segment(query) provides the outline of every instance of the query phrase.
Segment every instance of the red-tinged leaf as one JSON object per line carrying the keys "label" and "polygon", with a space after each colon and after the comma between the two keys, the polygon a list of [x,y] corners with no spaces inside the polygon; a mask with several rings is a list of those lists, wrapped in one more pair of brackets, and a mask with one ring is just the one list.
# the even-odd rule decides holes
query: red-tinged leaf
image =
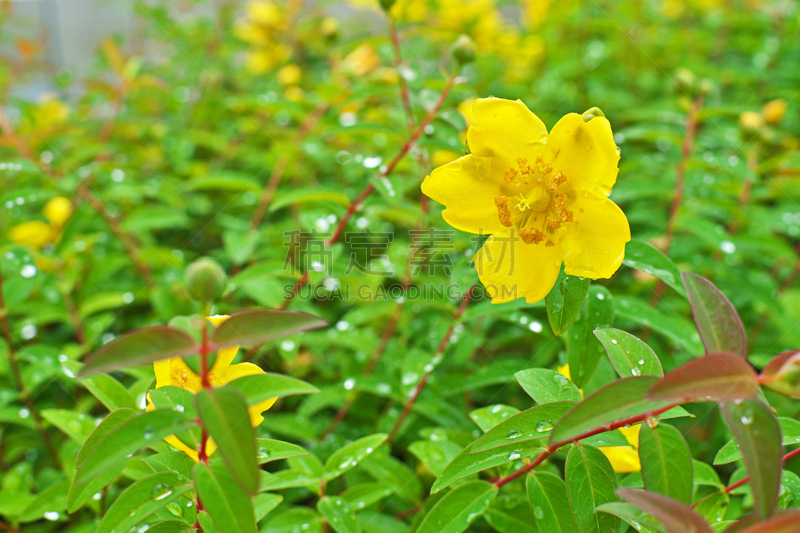
{"label": "red-tinged leaf", "polygon": [[617,490],[617,495],[622,499],[629,502],[660,521],[667,533],[713,533],[712,529],[700,515],[685,504],[663,495],[638,489],[625,488]]}
{"label": "red-tinged leaf", "polygon": [[721,405],[721,411],[734,437],[739,445],[747,472],[750,477],[750,486],[753,493],[754,506],[758,514],[763,518],[770,516],[776,505],[779,490],[782,467],[783,448],[780,427],[778,421],[770,408],[759,400],[755,399],[738,402],[728,402]]}
{"label": "red-tinged leaf", "polygon": [[127,366],[147,364],[158,360],[184,356],[196,353],[198,348],[193,339],[183,331],[166,326],[154,326],[133,331],[117,338],[102,347],[86,358],[85,365],[79,375],[83,377],[98,372],[104,372]]}
{"label": "red-tinged leaf", "polygon": [[707,353],[720,352],[730,352],[746,358],[747,352],[747,341],[744,327],[738,314],[728,298],[708,280],[698,275],[685,271],[681,276],[689,298],[695,323],[700,336]]}
{"label": "red-tinged leaf", "polygon": [[761,375],[761,382],[765,385],[774,390],[789,397],[800,398],[800,350],[792,350],[780,354],[774,357],[763,369]]}
{"label": "red-tinged leaf", "polygon": [[774,516],[766,520],[760,521],[757,515],[751,515],[741,519],[724,531],[724,533],[797,533],[800,529],[800,510],[794,509],[788,509],[784,511],[777,511]]}
{"label": "red-tinged leaf", "polygon": [[648,394],[651,399],[684,401],[701,400],[729,401],[756,397],[759,389],[756,374],[746,359],[731,353],[712,353],[703,357],[693,359],[664,376],[651,388]]}
{"label": "red-tinged leaf", "polygon": [[212,338],[212,345],[214,350],[222,347],[239,345],[254,346],[282,337],[298,333],[321,328],[327,325],[325,321],[306,313],[273,309],[253,309],[240,312],[231,316],[217,327]]}
{"label": "red-tinged leaf", "polygon": [[652,400],[647,397],[647,392],[659,378],[648,376],[640,376],[619,379],[599,389],[569,410],[564,416],[559,419],[551,433],[549,444],[565,443],[589,431],[600,428],[612,423],[659,410],[669,405],[670,401]]}

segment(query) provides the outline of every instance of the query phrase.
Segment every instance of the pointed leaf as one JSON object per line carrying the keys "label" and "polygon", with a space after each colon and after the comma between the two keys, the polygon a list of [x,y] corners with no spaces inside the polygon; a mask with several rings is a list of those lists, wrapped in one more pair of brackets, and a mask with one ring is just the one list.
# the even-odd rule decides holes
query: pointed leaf
{"label": "pointed leaf", "polygon": [[86,358],[85,364],[79,375],[84,377],[97,372],[102,372],[130,366],[151,363],[158,360],[189,355],[196,353],[198,348],[193,339],[181,330],[165,326],[156,326],[137,330],[116,338]]}
{"label": "pointed leaf", "polygon": [[647,391],[659,378],[648,376],[639,376],[619,379],[599,389],[571,408],[557,423],[550,436],[549,444],[568,442],[584,433],[627,418],[653,412],[668,406],[671,402],[667,401],[652,400],[647,397]]}
{"label": "pointed leaf", "polygon": [[137,525],[174,500],[192,489],[192,485],[178,474],[170,472],[163,472],[144,477],[129,485],[119,496],[105,514],[98,528],[96,533],[112,533],[116,531],[127,531]]}
{"label": "pointed leaf", "polygon": [[539,368],[533,368],[520,371],[515,374],[516,379],[526,392],[537,404],[544,404],[562,401],[580,401],[582,398],[578,388],[567,378],[562,374],[554,370]]}
{"label": "pointed leaf", "polygon": [[484,481],[471,481],[458,486],[450,491],[442,497],[424,518],[415,533],[459,533],[466,530],[469,525],[486,510],[499,491],[497,487]]}
{"label": "pointed leaf", "polygon": [[655,332],[659,333],[671,341],[676,345],[688,351],[691,355],[698,356],[704,353],[704,348],[696,329],[689,321],[673,313],[667,314],[647,304],[637,297],[622,295],[616,295],[614,304],[616,316],[648,328]]}
{"label": "pointed leaf", "polygon": [[619,375],[623,377],[643,375],[662,376],[663,372],[660,361],[653,350],[646,344],[636,337],[626,332],[613,328],[595,329],[594,334],[602,344],[612,364]]}
{"label": "pointed leaf", "polygon": [[759,391],[755,372],[745,358],[729,353],[712,353],[702,357],[693,359],[669,373],[657,382],[649,392],[650,398],[660,400],[690,401],[695,400],[735,400],[755,397]]}
{"label": "pointed leaf", "polygon": [[660,533],[663,529],[660,523],[649,515],[637,507],[627,502],[611,502],[598,506],[597,511],[611,514],[617,516],[631,526],[633,529],[642,533]]}
{"label": "pointed leaf", "polygon": [[774,357],[763,369],[761,375],[761,382],[769,388],[787,396],[800,399],[800,350],[792,350],[780,354]]}
{"label": "pointed leaf", "polygon": [[334,479],[343,473],[351,469],[372,453],[386,441],[388,435],[381,433],[361,438],[344,446],[332,454],[325,463],[323,477],[326,480]]}
{"label": "pointed leaf", "polygon": [[747,352],[747,343],[744,327],[738,314],[728,298],[707,279],[689,272],[683,272],[682,279],[688,294],[696,326],[707,353],[716,352],[730,352],[746,358]]}
{"label": "pointed leaf", "polygon": [[531,471],[526,478],[527,493],[535,523],[541,533],[577,533],[578,529],[573,515],[570,511],[565,482],[555,475],[549,472]]}
{"label": "pointed leaf", "polygon": [[197,411],[206,429],[217,445],[221,456],[243,488],[251,493],[255,493],[258,487],[258,463],[256,457],[255,433],[252,427],[247,405],[239,392],[226,387],[222,388],[205,389],[197,393],[196,398]]}
{"label": "pointed leaf", "polygon": [[301,380],[281,374],[273,373],[260,373],[237,378],[226,385],[235,388],[246,398],[248,405],[254,405],[268,399],[303,394],[315,394],[320,392],[317,388]]}
{"label": "pointed leaf", "polygon": [[547,439],[554,425],[574,404],[574,402],[556,402],[537,406],[512,416],[499,424],[473,443],[470,453],[474,454],[512,444],[527,443]]}
{"label": "pointed leaf", "polygon": [[712,529],[701,516],[687,505],[663,495],[637,489],[626,488],[616,491],[620,498],[631,503],[651,515],[662,523],[667,533],[713,533]]}
{"label": "pointed leaf", "polygon": [[568,331],[577,318],[585,299],[591,283],[590,279],[564,274],[563,267],[555,284],[545,299],[548,318],[554,334],[559,336]]}
{"label": "pointed leaf", "polygon": [[616,475],[608,459],[598,448],[578,442],[572,446],[568,454],[565,469],[565,477],[569,504],[579,529],[580,533],[603,533],[619,529],[620,521],[616,516],[595,512],[598,506],[618,499],[615,493],[618,486]]}
{"label": "pointed leaf", "polygon": [[217,527],[225,533],[257,533],[254,511],[250,497],[245,493],[227,470],[224,462],[212,460],[209,464],[199,463],[194,467],[193,475],[198,496]]}
{"label": "pointed leaf", "polygon": [[308,451],[301,447],[290,443],[272,439],[256,438],[256,457],[259,464],[264,464],[268,462],[295,457],[305,456],[310,455]]}
{"label": "pointed leaf", "polygon": [[643,423],[640,430],[638,451],[642,468],[641,472],[645,487],[649,491],[665,495],[687,504],[691,503],[693,483],[693,463],[689,446],[680,431],[670,425],[660,424],[655,429]]}
{"label": "pointed leaf", "polygon": [[663,281],[672,288],[679,294],[685,298],[686,294],[685,290],[681,282],[681,276],[677,267],[671,259],[662,252],[648,243],[634,239],[627,243],[625,250],[625,255],[623,262],[626,266],[637,269],[657,277]]}
{"label": "pointed leaf", "polygon": [[[779,424],[782,437],[782,444],[786,446],[800,443],[800,421],[785,417],[778,417]],[[742,454],[738,444],[735,439],[730,439],[718,452],[714,459],[713,464],[717,465],[722,464],[726,464],[742,459]]]}
{"label": "pointed leaf", "polygon": [[753,495],[755,509],[762,518],[769,517],[776,505],[780,485],[783,451],[780,428],[777,420],[769,407],[759,400],[746,400],[739,403],[732,402],[722,403],[721,410],[724,418],[739,445],[747,472],[750,477],[750,485]]}
{"label": "pointed leaf", "polygon": [[571,378],[577,387],[583,387],[591,378],[603,353],[602,346],[592,333],[594,329],[611,326],[614,318],[614,309],[609,291],[600,285],[593,285],[590,289],[584,305],[578,318],[566,337],[568,362],[570,367]]}
{"label": "pointed leaf", "polygon": [[297,333],[321,328],[326,326],[326,322],[314,316],[300,312],[271,309],[256,309],[243,311],[233,315],[219,325],[214,332],[212,339],[212,345],[215,351],[221,347],[242,345],[249,346],[256,346],[275,339]]}
{"label": "pointed leaf", "polygon": [[120,382],[110,375],[103,373],[96,373],[90,377],[80,378],[81,383],[101,402],[111,411],[120,408],[126,408],[135,409],[136,405],[132,394]]}

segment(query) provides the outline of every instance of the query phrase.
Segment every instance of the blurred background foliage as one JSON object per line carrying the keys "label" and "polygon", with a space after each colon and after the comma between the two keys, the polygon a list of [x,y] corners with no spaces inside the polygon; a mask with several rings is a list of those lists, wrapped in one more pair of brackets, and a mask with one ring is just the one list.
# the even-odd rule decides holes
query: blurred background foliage
{"label": "blurred background foliage", "polygon": [[[375,245],[373,251],[342,238],[331,250],[329,272],[315,270],[290,307],[324,317],[333,327],[241,352],[239,358],[310,381],[323,392],[307,399],[284,399],[267,413],[258,433],[302,444],[323,460],[349,440],[393,428],[408,394],[428,364],[439,364],[388,456],[337,481],[339,490],[371,478],[380,465],[408,485],[396,487],[364,511],[385,517],[376,531],[404,531],[431,483],[455,453],[481,433],[474,420],[498,404],[514,412],[531,404],[512,376],[524,368],[560,366],[566,362],[564,341],[551,333],[544,305],[472,303],[458,322],[443,361],[431,361],[459,302],[446,296],[422,300],[365,297],[354,289],[453,284],[464,290],[478,281],[469,261],[477,243],[459,231],[431,248],[450,258],[452,269],[408,269],[415,228],[447,230],[438,205],[421,198],[419,183],[432,169],[461,155],[474,97],[519,98],[551,128],[562,115],[599,106],[610,121],[623,159],[612,198],[628,216],[633,237],[665,251],[679,267],[708,277],[728,296],[746,324],[751,361],[759,369],[774,354],[800,346],[800,246],[800,8],[795,1],[740,0],[592,1],[398,0],[387,18],[376,2],[132,2],[143,31],[104,40],[86,76],[48,68],[40,38],[26,37],[12,1],[1,6],[3,59],[0,65],[0,184],[0,253],[5,301],[25,385],[41,412],[64,468],[51,459],[14,382],[7,357],[0,358],[1,515],[31,531],[91,531],[93,518],[139,473],[130,466],[113,487],[70,517],[57,505],[44,517],[31,502],[64,499],[76,451],[106,409],[74,376],[69,364],[128,330],[201,311],[185,288],[184,269],[196,257],[212,256],[227,270],[232,284],[213,312],[226,313],[247,307],[278,307],[303,272],[304,257],[288,244],[287,231],[331,233],[353,199],[370,183],[376,186],[346,228]],[[612,279],[597,281],[613,294],[615,327],[637,334],[652,346],[667,371],[701,352],[685,298],[643,271],[623,266]],[[397,86],[406,83],[416,124],[430,111],[455,67],[448,49],[461,33],[473,37],[478,51],[417,143],[387,178],[375,177],[409,139],[409,123]],[[694,458],[709,463],[730,436],[712,406],[688,405],[695,418],[674,421],[690,442]],[[312,487],[288,483],[283,503],[261,523],[277,533],[306,523],[317,532],[322,524],[307,502]],[[140,408],[154,379],[151,366],[116,374]],[[584,393],[615,379],[613,368],[604,357]],[[797,404],[767,392],[780,416],[798,418]],[[733,495],[718,514],[739,517],[748,496]],[[398,31],[403,62],[395,64],[388,20]],[[47,91],[20,90],[32,76],[48,78]],[[349,400],[354,406],[332,432],[329,427],[335,412]],[[353,256],[384,275],[347,270]],[[383,352],[373,375],[362,375],[377,350]],[[683,182],[683,197],[671,217],[677,182]],[[717,466],[719,477],[729,479],[735,464]],[[296,460],[288,469],[301,473],[314,468]],[[378,233],[393,233],[393,241],[382,248]],[[474,531],[492,530],[483,518],[471,526]],[[335,297],[350,286],[351,301]],[[800,505],[800,491],[785,502]]]}

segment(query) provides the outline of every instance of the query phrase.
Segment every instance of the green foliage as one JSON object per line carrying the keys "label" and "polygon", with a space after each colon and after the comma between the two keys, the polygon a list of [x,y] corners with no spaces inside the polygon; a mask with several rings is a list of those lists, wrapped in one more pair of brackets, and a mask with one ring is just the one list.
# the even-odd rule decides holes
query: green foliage
{"label": "green foliage", "polygon": [[[52,70],[45,50],[14,3],[0,8],[4,52],[0,70],[0,232],[0,465],[0,530],[33,532],[382,533],[685,533],[790,533],[800,521],[800,276],[800,137],[797,91],[800,75],[800,10],[792,2],[551,2],[520,0],[333,2],[158,2],[136,3],[137,33],[105,39],[87,68]],[[605,280],[560,273],[544,301],[491,304],[472,259],[486,238],[447,225],[452,215],[420,192],[420,182],[435,169],[469,152],[465,132],[474,122],[471,99],[491,96],[523,101],[551,129],[563,115],[585,109],[583,120],[594,126],[608,118],[621,158],[611,198],[627,216],[632,236],[616,274]],[[474,215],[497,223],[491,197]]]}

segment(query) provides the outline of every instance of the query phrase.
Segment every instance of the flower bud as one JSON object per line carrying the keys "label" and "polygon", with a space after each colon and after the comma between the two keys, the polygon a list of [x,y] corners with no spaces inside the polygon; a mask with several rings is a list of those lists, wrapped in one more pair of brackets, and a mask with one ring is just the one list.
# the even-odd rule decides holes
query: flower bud
{"label": "flower bud", "polygon": [[584,112],[582,115],[584,122],[588,122],[592,119],[596,117],[605,117],[605,116],[601,109],[597,107],[592,107]]}
{"label": "flower bud", "polygon": [[62,196],[57,196],[48,201],[43,210],[43,214],[45,217],[52,225],[60,227],[68,220],[72,213],[72,206],[70,200]]}
{"label": "flower bud", "polygon": [[741,129],[746,132],[753,133],[760,131],[764,127],[765,123],[764,117],[759,113],[751,111],[745,111],[739,116],[739,121]]}
{"label": "flower bud", "polygon": [[225,273],[218,263],[213,259],[209,257],[202,257],[190,264],[186,272],[186,284],[191,296],[199,301],[210,304],[222,295],[227,286],[227,278]]}
{"label": "flower bud", "polygon": [[386,12],[389,12],[396,2],[396,0],[379,0],[380,5],[382,9]]}
{"label": "flower bud", "polygon": [[777,124],[781,122],[785,115],[787,110],[787,104],[785,100],[781,99],[775,99],[764,105],[762,109],[762,114],[767,123],[772,124]]}
{"label": "flower bud", "polygon": [[699,81],[698,86],[698,91],[700,95],[706,96],[710,94],[714,89],[714,85],[713,81],[707,78],[704,78]]}
{"label": "flower bud", "polygon": [[476,46],[473,40],[468,36],[462,33],[455,42],[451,49],[451,52],[454,59],[459,65],[463,65],[468,64],[474,61],[476,54]]}
{"label": "flower bud", "polygon": [[692,93],[696,82],[696,76],[689,70],[685,68],[678,68],[675,74],[675,78],[678,89],[683,92],[687,92]]}

